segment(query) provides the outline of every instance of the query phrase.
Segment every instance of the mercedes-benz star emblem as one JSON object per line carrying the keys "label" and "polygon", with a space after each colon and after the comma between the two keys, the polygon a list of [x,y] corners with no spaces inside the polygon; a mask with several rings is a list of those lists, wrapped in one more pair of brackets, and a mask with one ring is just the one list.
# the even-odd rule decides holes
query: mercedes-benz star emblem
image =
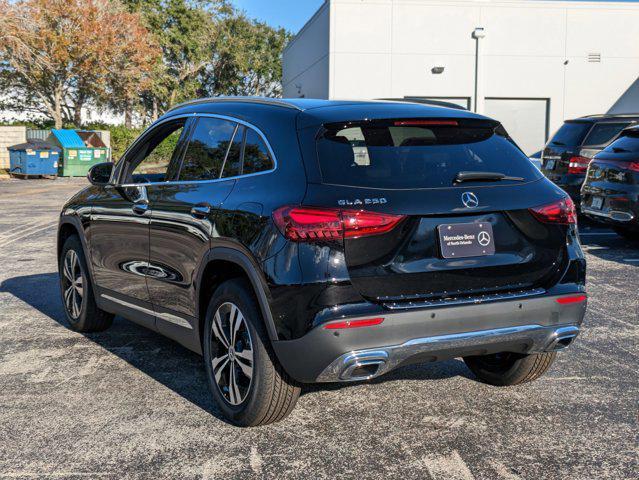
{"label": "mercedes-benz star emblem", "polygon": [[478,236],[478,241],[480,245],[484,247],[488,245],[490,243],[491,239],[490,235],[485,231],[481,231]]}
{"label": "mercedes-benz star emblem", "polygon": [[461,198],[463,203],[465,207],[470,208],[474,208],[478,207],[479,203],[477,196],[472,192],[463,192]]}

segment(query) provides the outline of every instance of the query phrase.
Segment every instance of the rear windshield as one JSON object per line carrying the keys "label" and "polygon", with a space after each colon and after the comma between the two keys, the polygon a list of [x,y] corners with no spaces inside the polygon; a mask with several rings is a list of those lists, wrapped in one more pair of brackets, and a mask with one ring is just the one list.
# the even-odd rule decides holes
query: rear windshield
{"label": "rear windshield", "polygon": [[604,123],[596,123],[582,144],[585,146],[595,146],[608,144],[611,140],[619,134],[623,129],[629,125],[629,123],[617,123],[608,122]]}
{"label": "rear windshield", "polygon": [[591,128],[592,124],[583,122],[565,122],[551,139],[550,144],[560,146],[576,146],[580,145],[589,129]]}
{"label": "rear windshield", "polygon": [[409,121],[353,122],[336,125],[325,125],[316,143],[323,183],[361,187],[401,189],[450,187],[457,173],[463,171],[496,172],[515,177],[522,177],[527,181],[540,178],[540,174],[525,155],[509,139],[495,132],[495,125],[454,125],[455,121],[448,125],[411,125]]}
{"label": "rear windshield", "polygon": [[639,132],[629,135],[621,137],[615,141],[604,150],[607,152],[624,153],[628,152],[633,153],[639,153]]}

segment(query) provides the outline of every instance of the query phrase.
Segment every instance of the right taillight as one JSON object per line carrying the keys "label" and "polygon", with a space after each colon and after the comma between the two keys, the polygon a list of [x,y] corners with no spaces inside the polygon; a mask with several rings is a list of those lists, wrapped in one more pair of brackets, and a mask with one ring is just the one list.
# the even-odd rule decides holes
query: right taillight
{"label": "right taillight", "polygon": [[544,223],[551,223],[568,225],[569,224],[577,224],[577,213],[573,201],[568,197],[565,198],[553,203],[532,208],[529,209],[532,214],[540,221]]}
{"label": "right taillight", "polygon": [[570,158],[568,168],[568,174],[582,174],[586,173],[588,166],[592,159],[587,157],[579,156],[575,156]]}
{"label": "right taillight", "polygon": [[351,210],[297,206],[283,206],[273,212],[274,222],[286,238],[293,241],[302,242],[328,240],[341,240],[345,238],[354,238],[381,234],[390,231],[405,217],[401,215],[396,215],[358,210]]}

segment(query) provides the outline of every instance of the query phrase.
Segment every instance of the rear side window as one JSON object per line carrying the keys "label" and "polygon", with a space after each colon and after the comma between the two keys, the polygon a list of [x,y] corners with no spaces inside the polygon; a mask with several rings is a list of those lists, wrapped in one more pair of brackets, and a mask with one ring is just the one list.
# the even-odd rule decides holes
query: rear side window
{"label": "rear side window", "polygon": [[271,170],[274,166],[273,161],[265,144],[261,137],[253,129],[247,129],[244,151],[243,174],[248,174]]}
{"label": "rear side window", "polygon": [[553,136],[550,142],[551,144],[559,146],[577,146],[581,144],[592,124],[585,122],[565,122]]}
{"label": "rear side window", "polygon": [[241,157],[244,134],[246,127],[242,126],[238,126],[230,146],[224,167],[222,177],[225,178],[241,175],[242,165],[242,161]]}
{"label": "rear side window", "polygon": [[607,122],[603,123],[598,123],[593,126],[583,143],[584,146],[595,146],[608,144],[615,137],[626,127],[630,124],[626,123],[618,123]]}
{"label": "rear side window", "polygon": [[509,176],[522,177],[526,180],[539,179],[540,175],[525,155],[507,138],[496,133],[494,125],[457,126],[455,121],[448,125],[411,125],[408,121],[365,122],[325,126],[317,142],[317,151],[323,183],[361,187],[402,189],[451,187],[456,174],[461,171],[499,172]]}
{"label": "rear side window", "polygon": [[202,117],[197,122],[185,153],[180,174],[180,180],[209,180],[219,178],[221,173],[225,158],[233,137],[237,124],[229,121],[208,117]]}

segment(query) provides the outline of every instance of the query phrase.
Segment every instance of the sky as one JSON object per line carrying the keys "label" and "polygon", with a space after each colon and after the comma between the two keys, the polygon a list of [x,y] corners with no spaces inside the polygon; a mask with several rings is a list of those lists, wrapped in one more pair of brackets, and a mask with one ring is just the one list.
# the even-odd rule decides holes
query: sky
{"label": "sky", "polygon": [[244,10],[249,17],[258,19],[274,27],[283,27],[296,34],[306,22],[323,3],[323,0],[232,0],[233,5],[240,9]]}
{"label": "sky", "polygon": [[[324,0],[231,0],[236,7],[245,11],[249,17],[258,19],[274,27],[283,27],[295,34],[297,33],[306,22],[322,4]],[[618,1],[638,1],[636,0],[615,0]]]}

